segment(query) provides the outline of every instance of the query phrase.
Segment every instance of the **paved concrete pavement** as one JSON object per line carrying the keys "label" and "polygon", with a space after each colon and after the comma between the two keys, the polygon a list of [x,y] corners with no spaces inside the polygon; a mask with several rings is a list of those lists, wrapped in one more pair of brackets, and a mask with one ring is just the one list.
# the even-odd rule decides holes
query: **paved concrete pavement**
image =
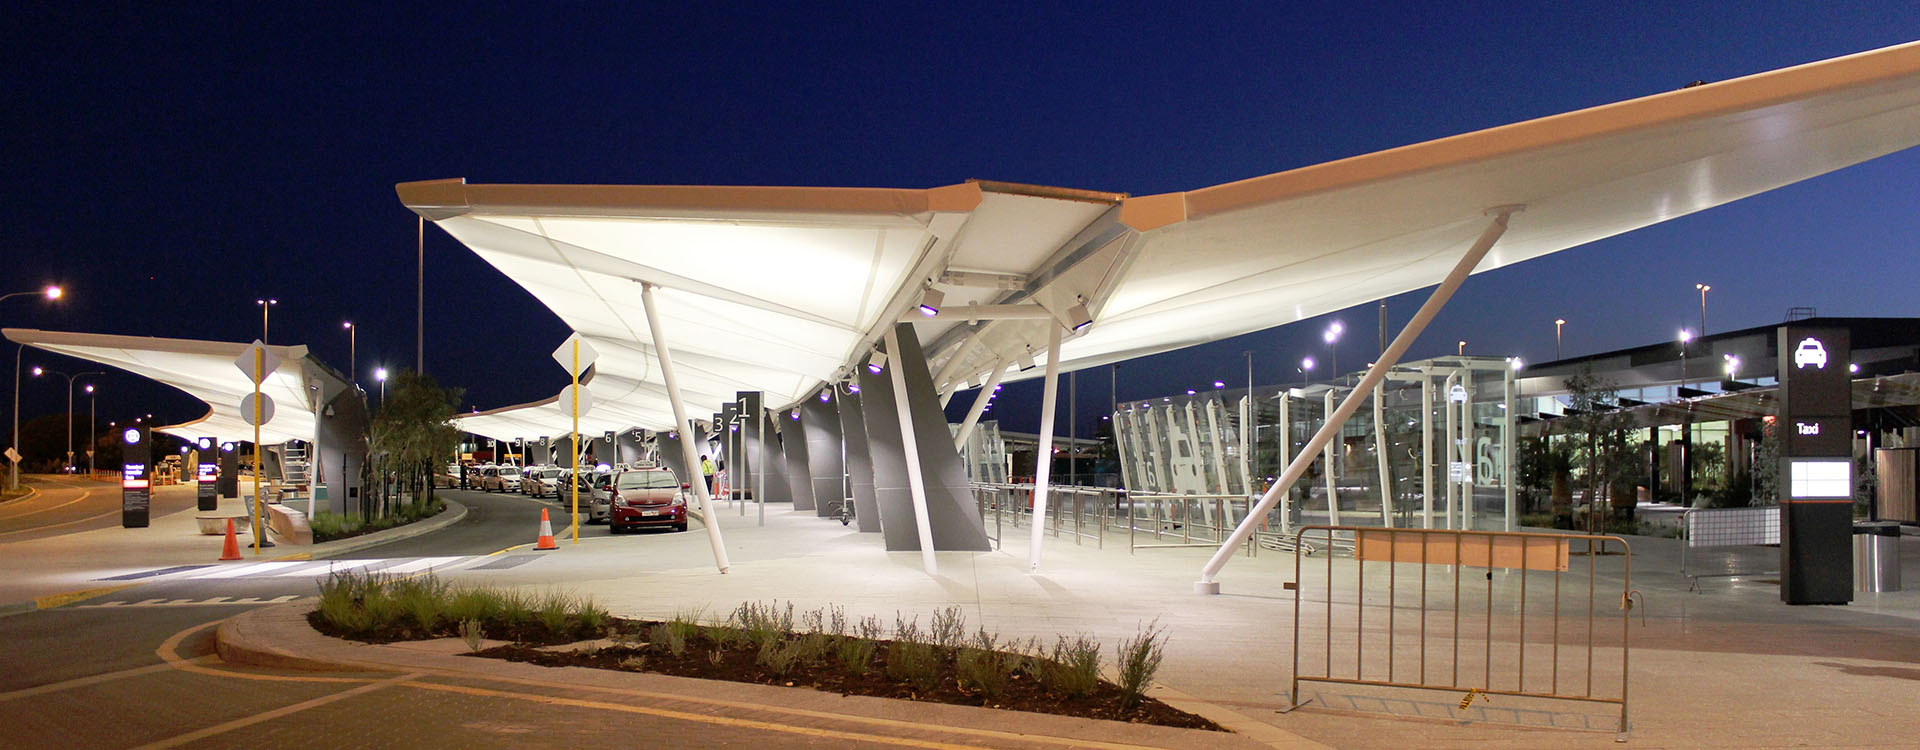
{"label": "paved concrete pavement", "polygon": [[[1459,691],[1377,693],[1331,685],[1304,688],[1306,707],[1287,713],[1291,650],[1293,557],[1269,551],[1233,560],[1221,577],[1224,596],[1196,597],[1190,587],[1207,549],[1127,550],[1123,534],[1108,534],[1106,550],[1066,537],[1048,540],[1041,573],[1026,571],[1026,528],[1007,528],[1005,548],[986,553],[940,553],[941,576],[922,573],[918,553],[885,553],[876,538],[809,515],[774,510],[762,527],[721,507],[733,572],[717,574],[702,531],[609,537],[589,534],[552,552],[470,556],[444,570],[446,578],[539,590],[558,588],[588,594],[619,615],[661,617],[696,608],[716,616],[742,601],[780,599],[804,608],[841,604],[852,615],[930,614],[942,606],[960,605],[972,623],[1014,638],[1085,632],[1113,645],[1155,619],[1171,634],[1160,694],[1204,703],[1274,729],[1269,745],[1294,737],[1338,747],[1595,747],[1615,745],[1611,708],[1495,697],[1462,712]],[[1635,538],[1632,586],[1645,596],[1632,621],[1631,730],[1624,741],[1642,747],[1913,746],[1920,733],[1920,698],[1907,689],[1920,674],[1920,591],[1864,595],[1846,607],[1786,607],[1777,600],[1777,586],[1760,579],[1707,580],[1695,594],[1678,571],[1678,540]],[[1312,597],[1323,574],[1310,564],[1301,579],[1309,599],[1302,615],[1352,610],[1337,594],[1332,607]],[[1418,619],[1405,598],[1395,598],[1396,633],[1411,639]],[[1920,582],[1920,539],[1901,540],[1907,580]],[[1384,633],[1387,607],[1369,600],[1366,631]],[[1601,560],[1600,586],[1621,584],[1618,558]],[[151,592],[187,579],[191,571],[154,575]],[[1506,593],[1518,584],[1512,575],[1479,581]],[[1354,562],[1336,558],[1333,579],[1350,580]],[[451,705],[487,695],[440,693]],[[1619,623],[1603,592],[1602,622]],[[1493,641],[1504,654],[1508,634],[1499,632]],[[1616,660],[1618,651],[1601,650],[1600,663]],[[511,733],[514,722],[499,720],[495,729]],[[608,716],[622,713],[590,700]]]}

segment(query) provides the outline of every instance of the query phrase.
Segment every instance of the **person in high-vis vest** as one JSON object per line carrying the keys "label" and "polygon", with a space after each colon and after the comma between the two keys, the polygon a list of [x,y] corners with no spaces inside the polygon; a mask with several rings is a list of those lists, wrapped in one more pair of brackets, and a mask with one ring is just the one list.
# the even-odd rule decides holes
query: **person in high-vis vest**
{"label": "person in high-vis vest", "polygon": [[715,485],[716,467],[709,457],[703,454],[701,457],[701,471],[710,496],[715,492]]}

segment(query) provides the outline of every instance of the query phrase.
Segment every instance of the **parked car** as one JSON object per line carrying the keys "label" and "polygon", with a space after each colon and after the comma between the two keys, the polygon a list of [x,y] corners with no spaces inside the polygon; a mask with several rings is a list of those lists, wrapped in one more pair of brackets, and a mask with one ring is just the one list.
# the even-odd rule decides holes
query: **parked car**
{"label": "parked car", "polygon": [[521,488],[523,493],[537,498],[547,496],[559,497],[565,485],[560,468],[544,467],[529,470],[523,473],[521,479]]}
{"label": "parked car", "polygon": [[520,483],[520,472],[519,467],[510,465],[482,467],[478,488],[482,490],[493,492],[518,491]]}
{"label": "parked car", "polygon": [[686,491],[689,486],[680,482],[671,471],[663,469],[623,471],[614,477],[609,493],[610,499],[608,521],[611,533],[619,533],[627,529],[654,526],[669,526],[678,531],[686,531],[688,527]]}

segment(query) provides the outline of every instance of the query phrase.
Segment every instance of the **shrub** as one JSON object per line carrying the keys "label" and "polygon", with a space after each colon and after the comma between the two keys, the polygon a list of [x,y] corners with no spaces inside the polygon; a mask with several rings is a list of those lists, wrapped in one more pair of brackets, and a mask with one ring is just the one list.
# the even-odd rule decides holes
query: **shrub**
{"label": "shrub", "polygon": [[870,668],[872,656],[875,650],[875,641],[864,638],[842,638],[838,644],[836,652],[837,659],[850,674],[857,676],[865,675]]}
{"label": "shrub", "polygon": [[785,676],[800,660],[798,650],[792,642],[776,642],[771,648],[762,648],[755,661],[764,666],[774,675]]}
{"label": "shrub", "polygon": [[1142,628],[1138,634],[1116,647],[1116,661],[1119,674],[1119,686],[1122,692],[1121,710],[1131,710],[1138,705],[1146,688],[1150,684],[1164,656],[1165,638],[1165,629],[1157,626],[1157,619]]}
{"label": "shrub", "polygon": [[994,636],[982,630],[974,638],[971,645],[958,650],[955,660],[956,671],[962,687],[978,690],[989,699],[998,699],[1003,696],[1014,673],[1020,669],[1025,660],[1021,655],[1000,649]]}
{"label": "shrub", "polygon": [[681,631],[667,624],[663,623],[656,625],[651,629],[650,636],[651,645],[666,651],[677,657],[682,656],[686,649],[686,641]]}
{"label": "shrub", "polygon": [[936,612],[929,622],[929,641],[940,648],[951,650],[959,647],[966,641],[964,614],[959,606],[949,606]]}
{"label": "shrub", "polygon": [[1098,682],[1101,653],[1098,642],[1087,636],[1081,635],[1070,639],[1065,636],[1059,636],[1052,650],[1051,659],[1037,659],[1029,666],[1043,685],[1073,697],[1081,697],[1091,692]]}
{"label": "shrub", "polygon": [[910,640],[897,640],[888,645],[886,658],[885,673],[888,677],[897,681],[906,682],[923,691],[930,691],[939,684],[939,661],[937,651],[932,645]]}
{"label": "shrub", "polygon": [[459,635],[468,647],[470,652],[480,652],[484,639],[484,629],[480,620],[474,619],[462,619],[459,625]]}
{"label": "shrub", "polygon": [[549,591],[543,598],[534,613],[541,625],[557,637],[568,633],[569,617],[574,604],[570,596]]}

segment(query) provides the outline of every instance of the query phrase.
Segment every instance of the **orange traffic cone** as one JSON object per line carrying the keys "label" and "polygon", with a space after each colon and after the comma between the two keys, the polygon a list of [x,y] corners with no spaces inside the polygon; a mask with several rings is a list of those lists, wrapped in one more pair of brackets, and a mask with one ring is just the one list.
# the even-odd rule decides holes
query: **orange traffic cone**
{"label": "orange traffic cone", "polygon": [[226,524],[225,538],[220,561],[229,561],[242,559],[238,546],[234,523],[232,518],[227,518]]}
{"label": "orange traffic cone", "polygon": [[534,550],[554,550],[558,549],[552,530],[547,508],[542,508],[538,539]]}

